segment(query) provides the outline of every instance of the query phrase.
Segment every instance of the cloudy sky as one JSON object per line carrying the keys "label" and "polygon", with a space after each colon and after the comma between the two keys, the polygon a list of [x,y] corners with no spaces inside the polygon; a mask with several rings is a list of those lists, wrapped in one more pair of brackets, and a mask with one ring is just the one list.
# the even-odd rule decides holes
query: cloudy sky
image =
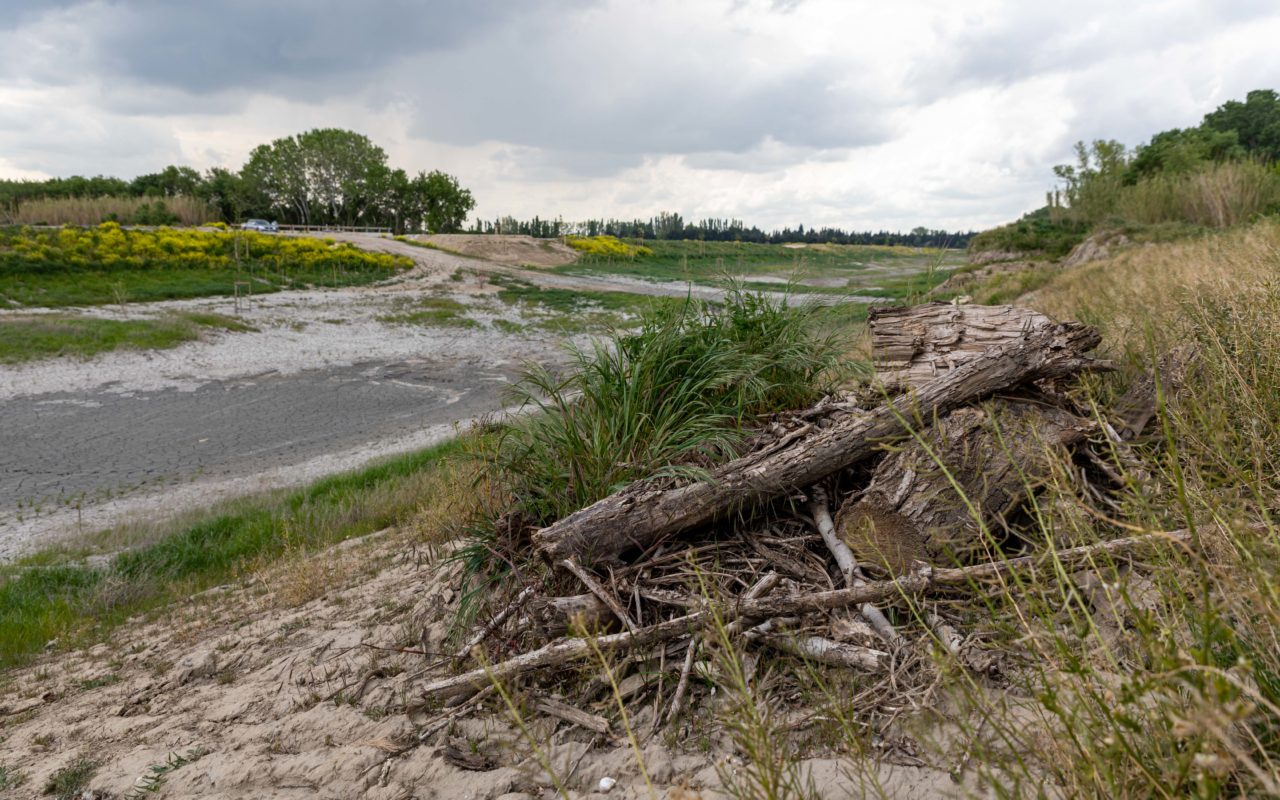
{"label": "cloudy sky", "polygon": [[1042,203],[1053,165],[1069,160],[1074,140],[1107,137],[1135,144],[1161,129],[1196,124],[1205,112],[1254,88],[1280,88],[1280,5],[1272,0],[1032,3],[1015,0],[492,0],[309,0],[118,0],[0,0],[0,178],[106,173],[130,178],[172,163],[239,168],[254,145],[313,127],[342,127],[362,132],[384,147],[396,167],[450,171],[475,193],[480,215],[644,216],[668,209],[693,217],[737,217],[764,227],[829,224],[858,229],[979,228],[1007,220]]}

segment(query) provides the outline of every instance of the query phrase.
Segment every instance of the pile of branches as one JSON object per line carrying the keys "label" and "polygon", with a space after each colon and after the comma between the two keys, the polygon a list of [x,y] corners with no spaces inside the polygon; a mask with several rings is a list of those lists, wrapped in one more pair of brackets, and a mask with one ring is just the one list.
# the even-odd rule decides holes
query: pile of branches
{"label": "pile of branches", "polygon": [[[869,392],[826,399],[812,408],[779,416],[764,426],[745,455],[711,470],[704,480],[638,482],[531,534],[531,550],[549,569],[494,604],[458,650],[419,690],[425,701],[456,704],[495,684],[521,680],[542,691],[541,710],[604,733],[609,723],[577,707],[608,686],[583,687],[576,706],[551,693],[566,684],[567,667],[609,659],[623,668],[610,678],[617,696],[651,704],[653,725],[674,720],[691,704],[691,681],[719,644],[768,649],[787,656],[885,678],[868,691],[885,697],[918,689],[932,648],[943,648],[974,670],[984,666],[966,655],[967,636],[925,599],[962,598],[1015,573],[1033,581],[1042,569],[1055,576],[1095,561],[1120,558],[1153,544],[1186,541],[1184,533],[1144,534],[1076,547],[1031,540],[1017,521],[1041,484],[1064,469],[1100,500],[1125,480],[1113,466],[1119,458],[1128,477],[1142,473],[1128,446],[1155,414],[1157,376],[1133,386],[1105,419],[1075,406],[1071,390],[1083,372],[1111,368],[1088,354],[1101,342],[1096,330],[1020,308],[935,304],[872,310],[870,324],[878,380]],[[1165,385],[1179,381],[1185,358],[1161,366]]]}

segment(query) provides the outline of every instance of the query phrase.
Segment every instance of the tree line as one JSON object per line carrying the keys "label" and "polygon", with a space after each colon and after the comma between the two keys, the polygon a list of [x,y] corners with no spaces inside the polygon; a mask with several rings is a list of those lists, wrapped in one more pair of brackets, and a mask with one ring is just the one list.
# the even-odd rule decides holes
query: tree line
{"label": "tree line", "polygon": [[389,227],[397,232],[446,232],[460,230],[476,203],[470,191],[462,187],[455,177],[440,171],[409,173],[388,167],[386,152],[362,134],[338,129],[315,129],[257,146],[239,172],[217,166],[201,174],[191,167],[171,165],[160,171],[127,180],[104,176],[0,181],[0,209],[15,212],[22,203],[35,200],[108,197],[149,197],[162,203],[165,198],[194,197],[206,203],[214,213],[230,222],[260,216],[292,224]]}
{"label": "tree line", "polygon": [[1161,131],[1133,149],[1114,139],[1075,144],[1076,163],[1056,166],[1053,171],[1060,184],[1048,194],[1047,203],[1050,219],[1094,225],[1111,221],[1149,223],[1177,221],[1221,227],[1276,208],[1280,201],[1280,97],[1274,89],[1249,91],[1244,101],[1230,100],[1204,116],[1199,126]]}
{"label": "tree line", "polygon": [[835,227],[807,228],[803,225],[765,231],[756,226],[747,227],[740,219],[704,219],[696,222],[685,221],[679,213],[663,212],[646,219],[591,219],[579,222],[567,222],[562,219],[544,219],[536,216],[526,221],[506,216],[489,221],[477,219],[467,232],[482,234],[519,234],[542,238],[556,238],[569,235],[584,236],[608,235],[622,238],[645,239],[725,241],[760,243],[823,243],[873,245],[899,245],[921,247],[966,247],[974,232],[956,232],[918,227],[908,232],[892,231],[850,231]]}

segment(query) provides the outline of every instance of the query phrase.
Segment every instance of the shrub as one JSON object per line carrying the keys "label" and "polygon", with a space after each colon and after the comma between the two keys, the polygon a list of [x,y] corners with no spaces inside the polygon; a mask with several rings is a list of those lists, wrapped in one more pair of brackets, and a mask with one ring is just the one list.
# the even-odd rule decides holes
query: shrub
{"label": "shrub", "polygon": [[538,412],[508,428],[494,455],[498,473],[510,489],[520,511],[536,524],[544,524],[600,499],[627,482],[654,474],[693,476],[700,467],[732,455],[743,438],[744,427],[763,413],[805,405],[823,393],[842,364],[835,337],[813,333],[816,307],[795,307],[760,294],[736,290],[719,306],[690,299],[680,306],[655,306],[642,315],[638,333],[614,333],[584,349],[572,348],[569,372],[561,378],[542,368],[532,368],[516,388],[519,401]]}
{"label": "shrub", "polygon": [[645,256],[652,255],[652,249],[641,245],[632,245],[621,241],[615,237],[606,235],[590,237],[569,236],[565,239],[569,246],[581,252],[585,255],[601,258],[633,259],[638,256]]}

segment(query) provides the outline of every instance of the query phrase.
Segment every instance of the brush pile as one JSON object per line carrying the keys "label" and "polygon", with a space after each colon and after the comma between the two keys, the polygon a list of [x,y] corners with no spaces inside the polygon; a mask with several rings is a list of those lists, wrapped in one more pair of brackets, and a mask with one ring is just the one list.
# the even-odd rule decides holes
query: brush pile
{"label": "brush pile", "polygon": [[858,392],[828,398],[808,409],[776,415],[757,432],[744,453],[698,477],[668,475],[636,483],[528,535],[531,562],[514,570],[530,577],[489,608],[453,656],[441,662],[419,691],[426,702],[456,704],[497,684],[521,683],[544,712],[603,733],[611,723],[587,711],[603,694],[654,729],[677,720],[725,676],[725,652],[744,653],[751,673],[760,654],[857,673],[865,707],[887,716],[915,704],[936,685],[935,653],[949,654],[964,668],[985,673],[999,668],[999,659],[959,625],[956,609],[976,609],[990,587],[1070,573],[1093,563],[1121,559],[1156,544],[1185,541],[1184,534],[1146,534],[1080,546],[1036,536],[1032,519],[1039,487],[1051,478],[1076,482],[1083,503],[1105,509],[1110,490],[1141,470],[1118,471],[1110,465],[1132,459],[1128,447],[1153,416],[1157,387],[1177,382],[1187,359],[1171,359],[1158,380],[1139,382],[1110,415],[1081,408],[1073,398],[1082,373],[1111,368],[1089,355],[1101,338],[1090,326],[1057,322],[1024,308],[935,304],[873,310],[870,323],[877,380]]}

